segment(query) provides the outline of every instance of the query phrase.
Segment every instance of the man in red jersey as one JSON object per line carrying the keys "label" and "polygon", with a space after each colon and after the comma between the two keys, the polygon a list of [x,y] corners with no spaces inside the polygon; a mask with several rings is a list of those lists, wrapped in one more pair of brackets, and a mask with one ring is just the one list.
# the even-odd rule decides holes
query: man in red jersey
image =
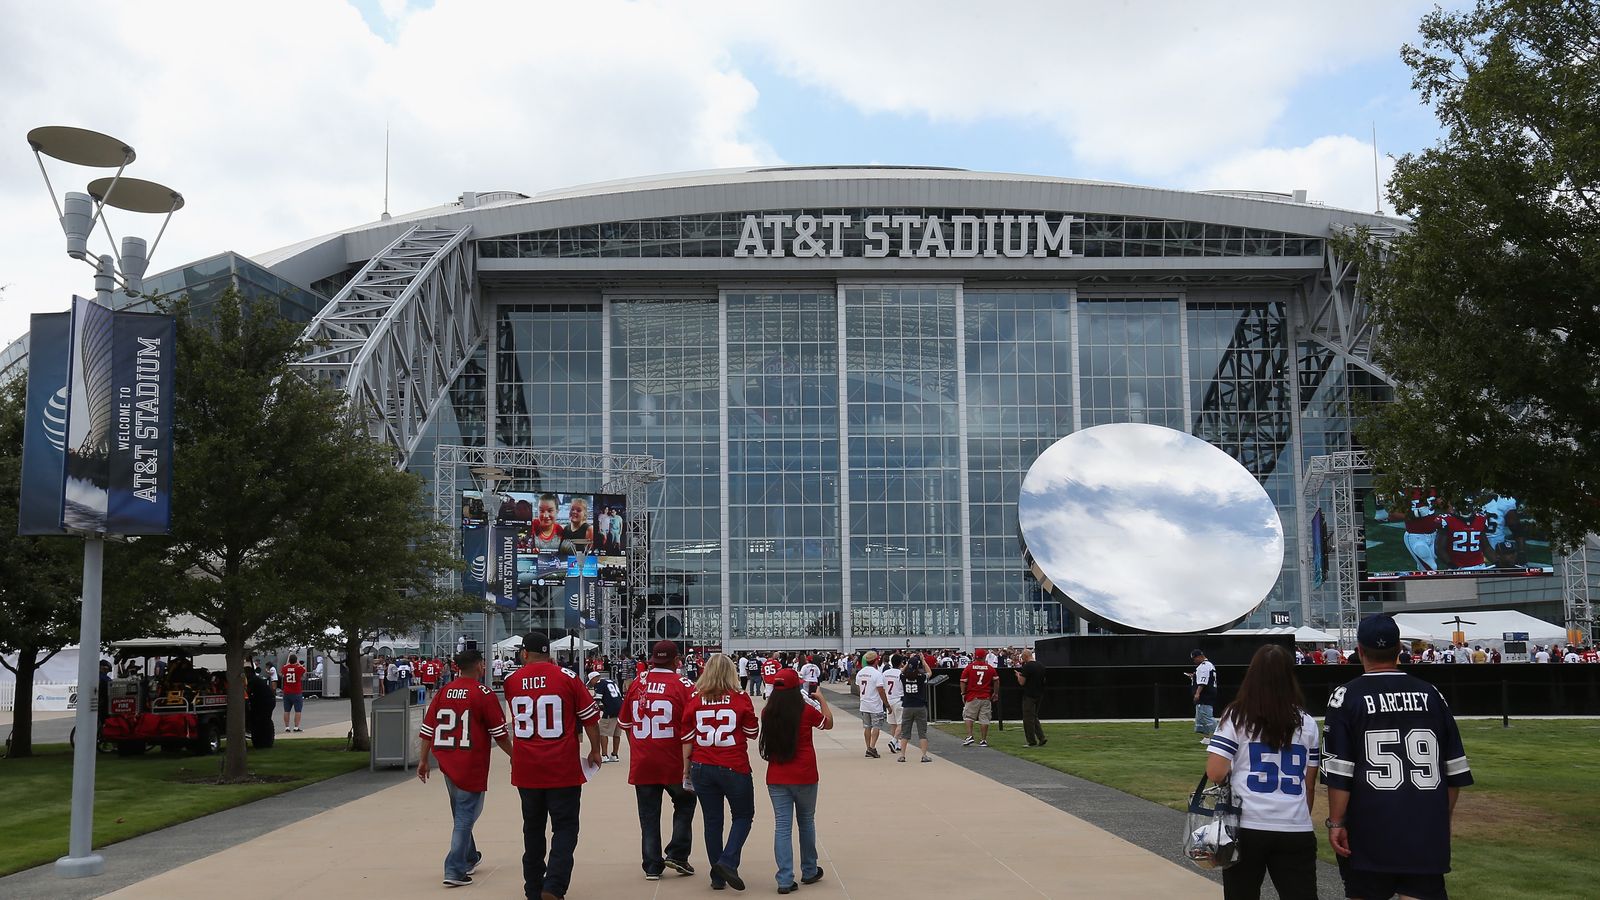
{"label": "man in red jersey", "polygon": [[[576,677],[551,661],[548,636],[541,632],[529,632],[523,639],[521,667],[505,679],[504,691],[510,710],[513,742],[512,782],[519,790],[523,814],[525,895],[542,900],[563,900],[569,885],[578,838],[581,791],[585,778],[579,751],[578,730],[580,723],[588,739],[588,766],[599,769],[602,753],[598,730],[599,708],[590,692]],[[547,860],[545,828],[548,819],[552,831]]]}
{"label": "man in red jersey", "polygon": [[[697,797],[682,784],[682,755],[678,728],[694,685],[677,673],[678,649],[672,641],[662,640],[653,645],[649,669],[632,682],[623,701],[620,724],[627,732],[631,751],[629,781],[635,788],[641,832],[642,865],[646,880],[657,881],[666,867],[686,876],[695,874],[688,858],[692,845],[692,829]],[[660,822],[662,793],[669,795],[673,807],[671,836],[663,856]]]}
{"label": "man in red jersey", "polygon": [[[288,662],[281,671],[283,702],[284,731],[302,732],[301,719],[303,708],[303,694],[306,671],[305,667],[298,662],[296,655],[291,654]],[[293,728],[289,727],[291,709],[293,713]]]}
{"label": "man in red jersey", "polygon": [[1457,570],[1488,567],[1484,553],[1488,528],[1486,516],[1463,505],[1452,505],[1448,513],[1443,517],[1440,535],[1450,562],[1448,568]]}
{"label": "man in red jersey", "polygon": [[964,700],[963,717],[966,727],[966,735],[962,746],[969,746],[974,743],[973,726],[975,721],[981,725],[981,734],[978,746],[987,747],[987,736],[992,716],[992,704],[997,678],[995,669],[988,664],[983,649],[978,649],[974,654],[972,662],[964,669],[960,677],[960,683]]}
{"label": "man in red jersey", "polygon": [[762,696],[767,697],[771,695],[776,676],[781,666],[780,659],[775,654],[763,659],[761,666],[762,688]]}
{"label": "man in red jersey", "polygon": [[513,750],[500,701],[481,683],[486,661],[477,650],[466,650],[456,656],[461,675],[436,693],[426,713],[420,730],[421,752],[416,776],[425,783],[429,778],[431,754],[444,775],[454,822],[450,848],[445,859],[443,884],[454,887],[473,884],[471,875],[481,858],[471,830],[482,812],[490,766],[491,741],[511,756]]}
{"label": "man in red jersey", "polygon": [[1440,528],[1442,517],[1435,511],[1438,501],[1431,491],[1413,490],[1410,496],[1404,522],[1405,535],[1404,542],[1408,552],[1412,555],[1417,571],[1437,570],[1436,538]]}

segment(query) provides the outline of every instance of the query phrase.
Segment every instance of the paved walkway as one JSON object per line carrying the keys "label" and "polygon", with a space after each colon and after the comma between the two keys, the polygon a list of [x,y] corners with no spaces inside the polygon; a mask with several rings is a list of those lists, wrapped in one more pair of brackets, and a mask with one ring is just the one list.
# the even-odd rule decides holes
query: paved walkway
{"label": "paved walkway", "polygon": [[[823,784],[818,812],[819,851],[826,878],[802,891],[805,897],[935,896],[942,898],[1219,896],[1220,887],[1191,869],[1174,863],[1035,798],[942,758],[928,765],[861,758],[860,729],[842,715],[838,729],[816,737]],[[428,897],[444,891],[439,881],[451,823],[443,785],[436,779],[424,786],[413,779],[331,808],[110,894],[118,898],[268,898],[298,896]],[[570,898],[667,898],[701,896],[709,892],[698,818],[692,862],[702,874],[645,882],[637,858],[638,825],[631,787],[626,784],[626,741],[623,764],[610,764],[584,792],[583,828]],[[505,758],[495,761],[489,798],[476,835],[485,858],[469,896],[520,896],[520,814]],[[756,823],[746,847],[741,871],[753,895],[774,894],[771,809],[763,793],[764,764],[752,750],[757,788]]]}

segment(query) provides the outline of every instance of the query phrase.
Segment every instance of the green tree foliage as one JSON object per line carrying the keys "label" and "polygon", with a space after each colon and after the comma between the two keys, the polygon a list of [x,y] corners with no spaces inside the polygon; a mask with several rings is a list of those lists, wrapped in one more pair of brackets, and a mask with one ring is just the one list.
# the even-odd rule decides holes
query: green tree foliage
{"label": "green tree foliage", "polygon": [[1457,498],[1489,488],[1514,494],[1549,526],[1557,542],[1570,547],[1587,532],[1600,531],[1600,4],[1587,0],[1482,0],[1468,12],[1435,11],[1422,19],[1419,43],[1402,51],[1423,100],[1432,106],[1446,133],[1435,147],[1399,160],[1389,192],[1396,211],[1413,222],[1382,249],[1366,246],[1361,271],[1380,331],[1377,360],[1401,384],[1394,402],[1372,412],[1361,431],[1388,486],[1430,484]]}
{"label": "green tree foliage", "polygon": [[74,642],[78,634],[82,555],[82,543],[65,537],[17,536],[25,402],[25,379],[15,378],[0,387],[0,653],[17,653],[16,665],[0,662],[16,676],[17,690],[12,733],[7,756],[32,756],[32,697],[36,670],[62,648]]}
{"label": "green tree foliage", "polygon": [[[443,619],[481,609],[482,603],[452,589],[440,590],[436,579],[458,566],[443,525],[431,517],[420,477],[395,469],[389,447],[378,444],[359,431],[347,430],[339,436],[340,453],[333,471],[325,473],[315,514],[322,519],[315,530],[340,533],[340,540],[330,542],[316,558],[317,572],[308,573],[314,586],[291,629],[266,639],[267,644],[304,643],[316,646],[335,645],[348,668],[347,693],[351,708],[352,750],[370,750],[370,739],[360,666],[363,648],[375,642],[380,633],[404,634]],[[338,638],[329,637],[326,632],[337,629]]]}

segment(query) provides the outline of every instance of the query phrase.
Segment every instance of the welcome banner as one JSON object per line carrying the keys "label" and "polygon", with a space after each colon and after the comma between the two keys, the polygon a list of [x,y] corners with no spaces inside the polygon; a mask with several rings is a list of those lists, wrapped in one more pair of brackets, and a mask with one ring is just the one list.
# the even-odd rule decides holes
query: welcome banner
{"label": "welcome banner", "polygon": [[62,486],[66,445],[68,349],[70,330],[70,313],[32,314],[30,323],[26,411],[19,505],[18,533],[24,535],[62,535]]}

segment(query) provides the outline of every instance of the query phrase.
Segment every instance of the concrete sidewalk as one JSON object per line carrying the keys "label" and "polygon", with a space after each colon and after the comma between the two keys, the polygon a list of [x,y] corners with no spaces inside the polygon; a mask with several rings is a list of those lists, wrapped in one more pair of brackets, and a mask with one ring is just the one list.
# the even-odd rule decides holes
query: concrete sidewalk
{"label": "concrete sidewalk", "polygon": [[[817,828],[824,881],[802,889],[806,897],[937,896],[942,898],[1219,896],[1219,885],[1021,792],[946,761],[898,764],[885,752],[883,759],[863,759],[859,720],[842,712],[836,730],[818,733],[816,742],[822,779]],[[341,896],[427,897],[446,891],[440,881],[451,822],[443,785],[436,777],[425,785],[412,780],[341,805],[108,895],[129,898]],[[700,875],[645,882],[638,861],[638,826],[632,789],[626,782],[626,741],[623,764],[609,764],[584,793],[583,826],[570,898],[659,898],[701,896],[710,891],[698,817],[693,862]],[[485,857],[467,896],[520,896],[521,819],[506,760],[497,752],[486,809],[475,833]],[[755,827],[745,848],[741,872],[754,895],[775,894],[771,809],[764,792],[764,765],[752,748],[757,798]]]}

